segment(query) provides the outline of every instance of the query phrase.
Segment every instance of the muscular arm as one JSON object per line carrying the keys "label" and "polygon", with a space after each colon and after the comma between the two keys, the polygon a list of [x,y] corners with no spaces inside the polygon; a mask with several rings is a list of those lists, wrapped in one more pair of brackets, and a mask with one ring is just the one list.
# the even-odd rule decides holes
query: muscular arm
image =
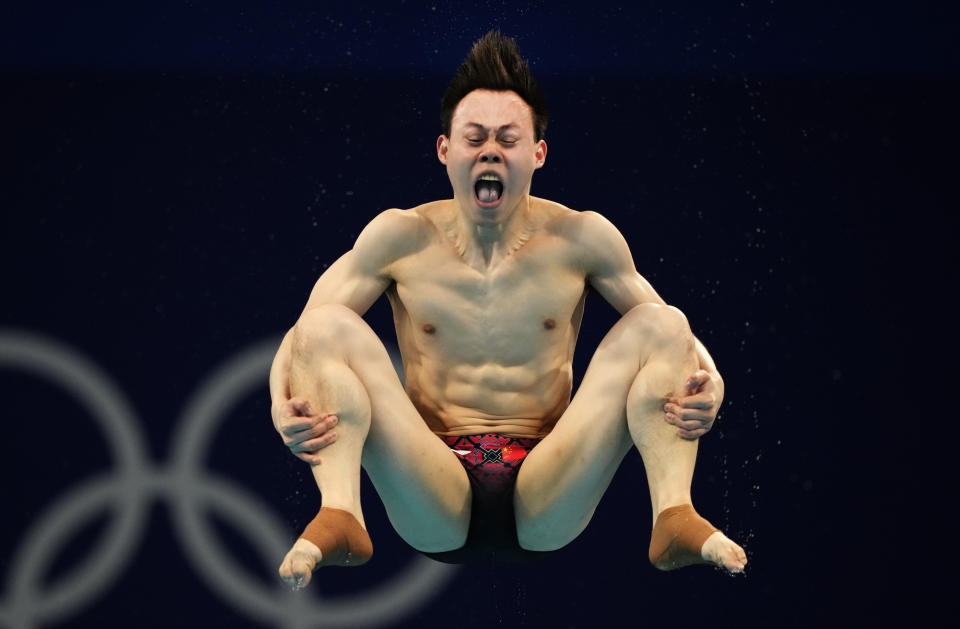
{"label": "muscular arm", "polygon": [[[588,282],[622,315],[638,304],[649,303],[667,304],[647,281],[637,272],[627,242],[615,226],[601,215],[594,212],[583,212],[581,218],[583,222],[580,233],[586,254],[584,263]],[[696,347],[700,368],[710,373],[716,380],[722,398],[723,384],[714,362],[704,345],[696,338]]]}
{"label": "muscular arm", "polygon": [[[367,225],[358,237],[352,249],[344,254],[320,276],[313,288],[301,315],[321,305],[336,304],[347,306],[362,316],[392,283],[391,264],[413,250],[418,244],[421,218],[413,213],[395,209],[382,212]],[[272,364],[269,380],[272,403],[275,408],[290,397],[288,386],[291,356],[291,328],[284,337]]]}

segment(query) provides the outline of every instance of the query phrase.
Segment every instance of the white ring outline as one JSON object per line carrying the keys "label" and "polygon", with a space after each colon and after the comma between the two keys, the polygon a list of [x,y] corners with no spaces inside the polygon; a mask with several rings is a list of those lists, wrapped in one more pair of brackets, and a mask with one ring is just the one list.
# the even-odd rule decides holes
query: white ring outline
{"label": "white ring outline", "polygon": [[[136,414],[118,388],[93,362],[59,343],[24,330],[0,329],[0,368],[11,366],[54,382],[75,396],[105,432],[112,454],[120,469],[113,475],[91,478],[46,509],[39,524],[29,528],[13,559],[0,609],[0,623],[20,627],[59,619],[89,603],[116,578],[133,556],[133,545],[144,535],[148,503],[158,496],[169,500],[177,533],[195,570],[220,596],[255,619],[296,628],[335,624],[346,627],[374,626],[403,616],[437,593],[457,568],[418,556],[405,571],[366,593],[322,602],[311,592],[292,593],[279,585],[266,595],[260,584],[245,577],[229,556],[222,552],[204,519],[199,516],[201,501],[230,514],[230,520],[255,543],[255,548],[267,562],[282,557],[289,532],[258,497],[206,471],[207,480],[199,478],[201,455],[220,420],[239,398],[264,383],[278,343],[274,340],[260,342],[219,366],[189,401],[177,424],[170,470],[150,470],[145,444],[137,427]],[[53,592],[38,600],[34,589],[44,569],[71,532],[110,503],[122,505],[120,516],[113,519],[95,549],[66,577],[59,580]],[[402,376],[398,353],[388,350]]]}
{"label": "white ring outline", "polygon": [[[47,509],[39,525],[29,528],[12,561],[5,589],[7,601],[0,608],[11,624],[25,626],[35,619],[51,623],[80,607],[116,577],[129,559],[137,534],[145,526],[146,506],[136,487],[147,469],[146,448],[134,421],[135,413],[123,394],[93,362],[55,342],[26,331],[3,329],[0,333],[0,367],[14,365],[52,381],[71,393],[105,432],[111,453],[120,468],[113,482],[89,481],[71,494],[61,497]],[[46,559],[58,549],[57,542],[63,542],[65,525],[77,520],[82,524],[103,498],[105,494],[123,494],[126,499],[121,517],[112,521],[94,549],[45,599],[37,600],[35,589]],[[92,560],[98,555],[104,555],[106,559]]]}

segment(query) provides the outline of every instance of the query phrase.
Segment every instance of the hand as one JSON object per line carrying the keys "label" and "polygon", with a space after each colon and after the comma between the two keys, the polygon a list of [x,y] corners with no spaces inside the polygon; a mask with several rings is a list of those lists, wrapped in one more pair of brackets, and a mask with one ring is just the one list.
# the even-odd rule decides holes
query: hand
{"label": "hand", "polygon": [[338,435],[331,430],[338,422],[338,416],[330,414],[314,414],[308,401],[302,398],[294,397],[273,408],[272,413],[275,427],[282,437],[285,444],[296,457],[312,465],[320,465],[320,458],[317,452],[335,441]]}
{"label": "hand", "polygon": [[723,395],[723,384],[719,374],[713,374],[701,369],[688,379],[684,387],[684,396],[672,396],[663,407],[667,422],[678,427],[678,436],[688,440],[695,440],[710,430],[716,418]]}

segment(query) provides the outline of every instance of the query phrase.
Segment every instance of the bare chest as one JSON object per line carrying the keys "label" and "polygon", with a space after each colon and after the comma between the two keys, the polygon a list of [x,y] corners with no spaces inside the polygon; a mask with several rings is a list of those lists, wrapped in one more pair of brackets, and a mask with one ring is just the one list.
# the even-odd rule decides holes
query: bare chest
{"label": "bare chest", "polygon": [[440,352],[453,362],[478,365],[494,363],[507,367],[528,363],[552,348],[563,353],[572,334],[575,338],[584,288],[584,276],[569,261],[562,248],[552,243],[531,243],[490,270],[481,271],[469,266],[450,248],[441,246],[430,247],[397,267],[395,274],[396,286],[394,307],[399,333],[426,353]]}

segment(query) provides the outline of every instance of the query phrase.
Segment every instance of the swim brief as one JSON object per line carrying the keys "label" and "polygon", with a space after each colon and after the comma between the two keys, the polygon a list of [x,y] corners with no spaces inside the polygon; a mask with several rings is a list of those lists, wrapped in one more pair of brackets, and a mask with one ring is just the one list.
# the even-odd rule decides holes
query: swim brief
{"label": "swim brief", "polygon": [[450,437],[440,437],[457,456],[467,472],[472,491],[472,510],[468,535],[464,546],[456,550],[441,552],[423,552],[428,557],[446,563],[461,563],[489,559],[523,562],[537,559],[551,553],[524,550],[518,544],[513,499],[513,493],[518,472],[523,461],[540,439],[530,438],[515,438],[495,433]]}

